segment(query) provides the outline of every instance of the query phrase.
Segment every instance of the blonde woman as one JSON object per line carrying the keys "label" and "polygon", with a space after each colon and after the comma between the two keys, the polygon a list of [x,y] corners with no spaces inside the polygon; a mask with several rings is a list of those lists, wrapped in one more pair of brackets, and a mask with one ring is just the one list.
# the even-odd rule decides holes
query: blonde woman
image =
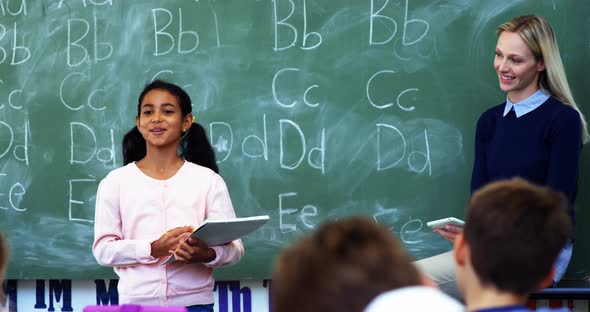
{"label": "blonde woman", "polygon": [[[579,171],[579,162],[582,145],[589,140],[586,122],[574,100],[568,84],[553,30],[549,23],[539,15],[518,16],[497,28],[498,37],[493,65],[498,77],[500,89],[507,93],[506,101],[484,112],[477,123],[475,142],[475,155],[471,183],[471,193],[491,182],[514,177],[520,177],[537,184],[548,186],[565,194],[569,201],[569,214],[573,221],[575,217],[573,207],[576,196]],[[416,262],[422,270],[452,294],[456,294],[454,267],[451,252]],[[564,248],[555,263],[554,282],[559,281],[565,272],[571,256],[573,239]],[[462,228],[454,226],[434,230],[449,241],[453,241]]]}

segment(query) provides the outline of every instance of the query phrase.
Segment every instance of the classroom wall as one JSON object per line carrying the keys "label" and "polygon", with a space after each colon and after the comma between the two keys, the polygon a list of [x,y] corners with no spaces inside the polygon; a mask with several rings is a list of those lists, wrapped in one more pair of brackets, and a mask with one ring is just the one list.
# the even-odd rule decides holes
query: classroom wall
{"label": "classroom wall", "polygon": [[[106,305],[118,303],[118,293],[116,287],[117,280],[104,279],[90,280],[75,280],[64,279],[60,280],[10,280],[5,283],[5,290],[7,294],[7,312],[58,311],[81,311],[86,305]],[[268,288],[268,280],[250,280],[246,281],[226,281],[215,283],[215,311],[222,312],[265,312],[270,311],[269,305]]]}

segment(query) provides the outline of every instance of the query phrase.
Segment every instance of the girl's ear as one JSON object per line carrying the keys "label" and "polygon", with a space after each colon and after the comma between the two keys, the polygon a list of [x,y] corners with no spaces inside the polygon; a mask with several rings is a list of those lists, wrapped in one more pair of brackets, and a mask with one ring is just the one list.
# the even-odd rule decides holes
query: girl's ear
{"label": "girl's ear", "polygon": [[182,130],[184,131],[188,131],[191,125],[193,120],[193,116],[192,113],[190,113],[186,115],[183,122],[183,126]]}
{"label": "girl's ear", "polygon": [[136,125],[138,129],[139,127],[139,123],[140,121],[139,116],[136,116]]}
{"label": "girl's ear", "polygon": [[537,66],[537,71],[540,72],[546,69],[545,68],[544,60],[541,59],[538,63]]}

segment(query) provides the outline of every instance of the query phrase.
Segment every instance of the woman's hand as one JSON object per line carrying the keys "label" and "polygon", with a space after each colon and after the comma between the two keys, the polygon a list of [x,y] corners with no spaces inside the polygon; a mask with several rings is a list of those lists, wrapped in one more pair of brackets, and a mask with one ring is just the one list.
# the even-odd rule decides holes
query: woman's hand
{"label": "woman's hand", "polygon": [[176,261],[193,262],[198,262],[205,263],[213,261],[217,257],[215,250],[209,247],[206,243],[201,240],[189,237],[186,240],[186,236],[179,244],[178,248],[174,250],[170,250],[170,254],[174,256]]}
{"label": "woman's hand", "polygon": [[194,229],[190,226],[185,226],[181,227],[178,227],[170,230],[164,234],[157,240],[151,243],[151,253],[152,257],[157,258],[169,255],[169,251],[178,248],[181,240],[183,240],[182,237],[186,238]]}
{"label": "woman's hand", "polygon": [[461,226],[451,225],[447,225],[443,228],[439,228],[432,230],[435,232],[439,234],[444,238],[453,243],[457,235],[463,232],[463,228]]}

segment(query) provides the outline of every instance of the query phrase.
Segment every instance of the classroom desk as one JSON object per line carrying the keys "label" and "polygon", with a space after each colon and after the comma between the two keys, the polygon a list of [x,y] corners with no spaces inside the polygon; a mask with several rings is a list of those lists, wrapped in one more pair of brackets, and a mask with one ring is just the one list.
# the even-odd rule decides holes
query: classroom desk
{"label": "classroom desk", "polygon": [[535,292],[530,295],[530,299],[536,300],[543,299],[561,299],[584,300],[590,300],[590,279],[575,279],[567,280],[568,279],[558,282],[557,287],[551,288],[547,288],[540,291]]}

